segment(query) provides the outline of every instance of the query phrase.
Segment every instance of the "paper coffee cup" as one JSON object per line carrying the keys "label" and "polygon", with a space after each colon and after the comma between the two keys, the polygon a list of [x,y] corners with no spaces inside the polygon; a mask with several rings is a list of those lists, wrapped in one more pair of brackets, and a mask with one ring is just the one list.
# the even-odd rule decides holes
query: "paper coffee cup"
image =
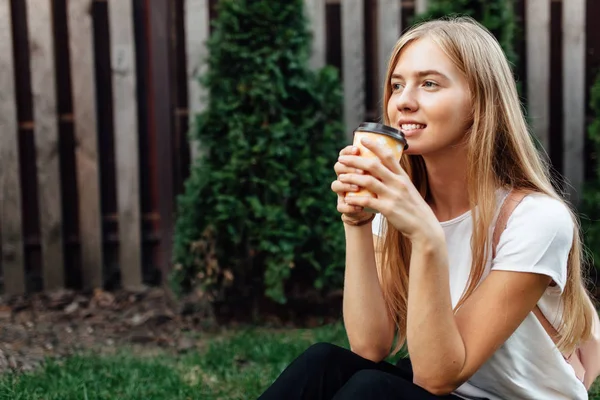
{"label": "paper coffee cup", "polygon": [[[406,139],[403,133],[396,129],[386,125],[375,123],[362,123],[354,132],[353,146],[360,148],[360,157],[374,158],[378,157],[374,153],[361,144],[361,140],[366,137],[375,142],[388,148],[392,153],[396,161],[399,163],[404,151],[408,147]],[[365,189],[358,190],[360,191],[346,193],[346,197],[368,197],[377,198],[375,194]],[[363,210],[367,212],[377,213],[379,211],[366,208]]]}

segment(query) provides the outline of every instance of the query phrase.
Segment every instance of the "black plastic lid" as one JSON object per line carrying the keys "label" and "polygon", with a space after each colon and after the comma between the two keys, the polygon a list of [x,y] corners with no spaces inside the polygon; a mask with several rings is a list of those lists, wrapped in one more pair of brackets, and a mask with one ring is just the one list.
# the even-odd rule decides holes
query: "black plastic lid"
{"label": "black plastic lid", "polygon": [[385,135],[392,137],[397,140],[404,144],[405,151],[408,147],[407,141],[402,131],[398,130],[394,128],[383,124],[370,122],[365,122],[360,124],[356,131],[364,131],[373,132]]}

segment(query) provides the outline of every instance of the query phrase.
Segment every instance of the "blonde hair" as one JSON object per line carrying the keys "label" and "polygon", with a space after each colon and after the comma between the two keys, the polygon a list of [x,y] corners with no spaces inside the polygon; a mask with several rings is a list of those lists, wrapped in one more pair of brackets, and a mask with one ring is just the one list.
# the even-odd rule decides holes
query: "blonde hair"
{"label": "blonde hair", "polygon": [[[472,125],[467,138],[468,154],[467,184],[470,207],[474,220],[473,234],[471,239],[472,261],[470,276],[464,292],[456,307],[457,310],[475,290],[482,278],[491,242],[489,231],[497,208],[495,193],[497,188],[516,189],[542,193],[562,202],[569,208],[574,222],[574,238],[568,259],[567,282],[561,299],[564,307],[563,318],[558,330],[561,338],[557,346],[563,351],[569,352],[590,335],[593,311],[587,306],[589,297],[585,288],[582,270],[582,244],[578,219],[573,211],[552,187],[548,164],[537,151],[528,131],[516,88],[516,84],[506,57],[497,41],[485,27],[468,17],[457,17],[425,22],[411,28],[399,39],[392,52],[388,66],[383,99],[384,123],[390,124],[386,109],[392,92],[390,80],[403,48],[412,42],[426,37],[436,43],[467,78],[472,97]],[[406,323],[411,243],[390,224],[383,238],[380,271],[383,293],[389,313],[397,328],[397,341],[393,352],[400,350],[406,339]],[[407,155],[400,161],[422,196],[426,199],[428,187],[426,168],[423,158],[418,155]]]}

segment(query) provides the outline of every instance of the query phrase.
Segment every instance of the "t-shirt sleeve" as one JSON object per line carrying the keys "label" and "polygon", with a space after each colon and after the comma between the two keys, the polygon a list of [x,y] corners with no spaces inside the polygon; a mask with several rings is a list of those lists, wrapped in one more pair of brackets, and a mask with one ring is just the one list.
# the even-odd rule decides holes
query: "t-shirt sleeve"
{"label": "t-shirt sleeve", "polygon": [[377,213],[374,218],[372,222],[372,231],[373,235],[379,236],[383,236],[385,232],[385,226],[386,222],[384,217],[383,217],[381,213]]}
{"label": "t-shirt sleeve", "polygon": [[496,270],[537,273],[550,276],[562,292],[566,283],[568,255],[572,246],[574,225],[568,208],[561,202],[544,195],[533,194],[527,196],[515,209],[509,219],[506,227],[499,240],[496,257],[492,264],[492,270]]}

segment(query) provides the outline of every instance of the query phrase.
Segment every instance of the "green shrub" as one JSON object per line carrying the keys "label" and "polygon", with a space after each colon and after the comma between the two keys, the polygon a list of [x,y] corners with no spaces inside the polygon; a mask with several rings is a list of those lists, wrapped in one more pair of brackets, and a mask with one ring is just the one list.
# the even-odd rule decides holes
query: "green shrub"
{"label": "green shrub", "polygon": [[344,260],[344,233],[336,208],[336,197],[329,187],[334,176],[333,166],[345,141],[342,119],[342,92],[337,70],[327,66],[316,73],[308,67],[310,40],[302,0],[279,2],[268,0],[221,0],[218,4],[218,16],[214,23],[214,31],[208,42],[208,71],[200,80],[209,92],[207,107],[197,118],[193,135],[201,144],[204,154],[193,166],[183,194],[179,199],[174,248],[174,271],[170,279],[177,292],[199,291],[210,301],[224,301],[229,304],[253,301],[264,295],[280,303],[286,302],[290,282],[320,289],[338,288],[342,284]]}
{"label": "green shrub", "polygon": [[515,48],[515,39],[517,36],[517,30],[516,17],[514,9],[514,0],[430,0],[426,12],[416,17],[415,22],[425,20],[457,15],[472,17],[490,30],[497,39],[502,47],[508,59],[515,66],[519,60]]}
{"label": "green shrub", "polygon": [[592,155],[596,163],[594,178],[589,181],[585,182],[581,199],[580,209],[582,214],[582,226],[584,233],[584,238],[586,245],[594,259],[596,267],[600,267],[600,164],[598,164],[598,154],[600,154],[600,73],[591,89],[590,98],[590,107],[595,117],[593,121],[588,127],[588,137],[593,147],[592,151]]}

